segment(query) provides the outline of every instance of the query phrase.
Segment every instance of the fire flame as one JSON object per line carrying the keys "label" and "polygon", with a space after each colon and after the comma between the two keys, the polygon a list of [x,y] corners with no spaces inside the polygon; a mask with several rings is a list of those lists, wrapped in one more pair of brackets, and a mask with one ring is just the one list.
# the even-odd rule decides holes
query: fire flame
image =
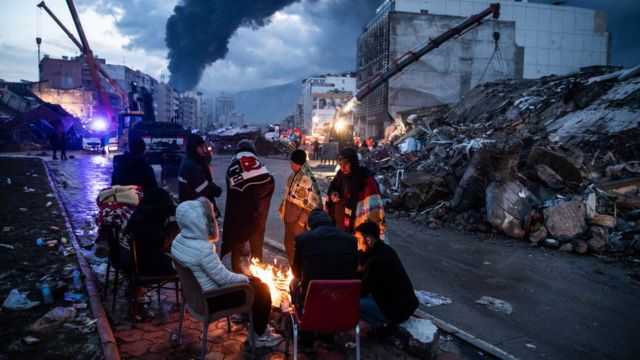
{"label": "fire flame", "polygon": [[288,304],[291,302],[289,290],[289,285],[293,278],[292,272],[290,268],[282,269],[277,266],[277,260],[274,260],[274,265],[268,264],[263,264],[256,258],[252,258],[249,268],[253,276],[257,277],[269,287],[271,295],[273,307],[281,307],[288,308]]}

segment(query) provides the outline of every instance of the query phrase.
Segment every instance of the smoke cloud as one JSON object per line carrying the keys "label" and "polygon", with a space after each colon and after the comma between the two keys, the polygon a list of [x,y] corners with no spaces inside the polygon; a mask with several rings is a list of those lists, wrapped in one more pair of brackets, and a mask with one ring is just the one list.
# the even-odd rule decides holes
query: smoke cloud
{"label": "smoke cloud", "polygon": [[236,0],[232,1],[224,0],[185,0],[174,8],[174,12],[167,21],[165,41],[168,48],[169,69],[171,73],[170,84],[182,91],[193,89],[198,83],[206,67],[217,60],[224,58],[228,51],[229,40],[238,28],[242,26],[249,26],[256,28],[266,25],[271,14],[298,0]]}

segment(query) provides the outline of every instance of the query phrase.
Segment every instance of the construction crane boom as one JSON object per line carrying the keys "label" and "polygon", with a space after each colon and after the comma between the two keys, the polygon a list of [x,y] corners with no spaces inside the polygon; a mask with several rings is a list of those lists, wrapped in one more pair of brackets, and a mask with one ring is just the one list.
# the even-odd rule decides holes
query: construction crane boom
{"label": "construction crane boom", "polygon": [[129,105],[128,93],[114,80],[110,76],[94,58],[83,30],[73,4],[71,0],[67,0],[74,22],[83,41],[79,41],[64,25],[47,6],[43,0],[37,6],[45,10],[78,48],[85,57],[93,80],[96,85],[96,89],[99,95],[100,102],[105,112],[111,114],[107,117],[110,119],[113,112],[111,106],[108,96],[102,87],[99,76],[96,80],[92,72],[92,67],[91,63],[93,63],[93,68],[106,80],[116,93],[127,110]]}

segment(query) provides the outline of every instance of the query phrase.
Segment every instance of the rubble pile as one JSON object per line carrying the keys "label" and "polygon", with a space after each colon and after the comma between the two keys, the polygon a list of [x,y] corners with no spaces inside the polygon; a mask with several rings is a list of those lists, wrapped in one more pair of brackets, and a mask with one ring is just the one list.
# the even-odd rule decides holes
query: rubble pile
{"label": "rubble pile", "polygon": [[445,105],[417,110],[403,117],[386,130],[384,144],[370,154],[367,163],[376,173],[391,214],[398,213],[433,228],[447,225],[470,231],[500,232],[517,239],[528,239],[531,243],[581,253],[610,250],[626,253],[640,253],[640,79],[637,68],[613,72],[611,67],[591,67],[573,75],[519,81],[509,80],[479,85],[452,107]]}

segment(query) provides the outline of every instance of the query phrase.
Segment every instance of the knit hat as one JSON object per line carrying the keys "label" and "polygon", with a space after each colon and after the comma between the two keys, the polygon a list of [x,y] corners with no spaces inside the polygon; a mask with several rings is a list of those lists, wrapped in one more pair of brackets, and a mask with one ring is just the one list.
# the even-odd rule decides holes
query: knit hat
{"label": "knit hat", "polygon": [[187,139],[186,152],[189,155],[193,156],[197,156],[198,155],[197,150],[198,147],[205,143],[204,139],[200,136],[196,134],[190,134]]}
{"label": "knit hat", "polygon": [[256,153],[256,150],[254,145],[253,142],[247,139],[243,139],[238,142],[236,152],[240,152],[245,151],[250,152],[254,154]]}
{"label": "knit hat", "polygon": [[298,165],[302,165],[306,162],[307,158],[306,152],[305,151],[300,149],[295,149],[297,150],[293,151],[290,157],[290,160],[294,163]]}

